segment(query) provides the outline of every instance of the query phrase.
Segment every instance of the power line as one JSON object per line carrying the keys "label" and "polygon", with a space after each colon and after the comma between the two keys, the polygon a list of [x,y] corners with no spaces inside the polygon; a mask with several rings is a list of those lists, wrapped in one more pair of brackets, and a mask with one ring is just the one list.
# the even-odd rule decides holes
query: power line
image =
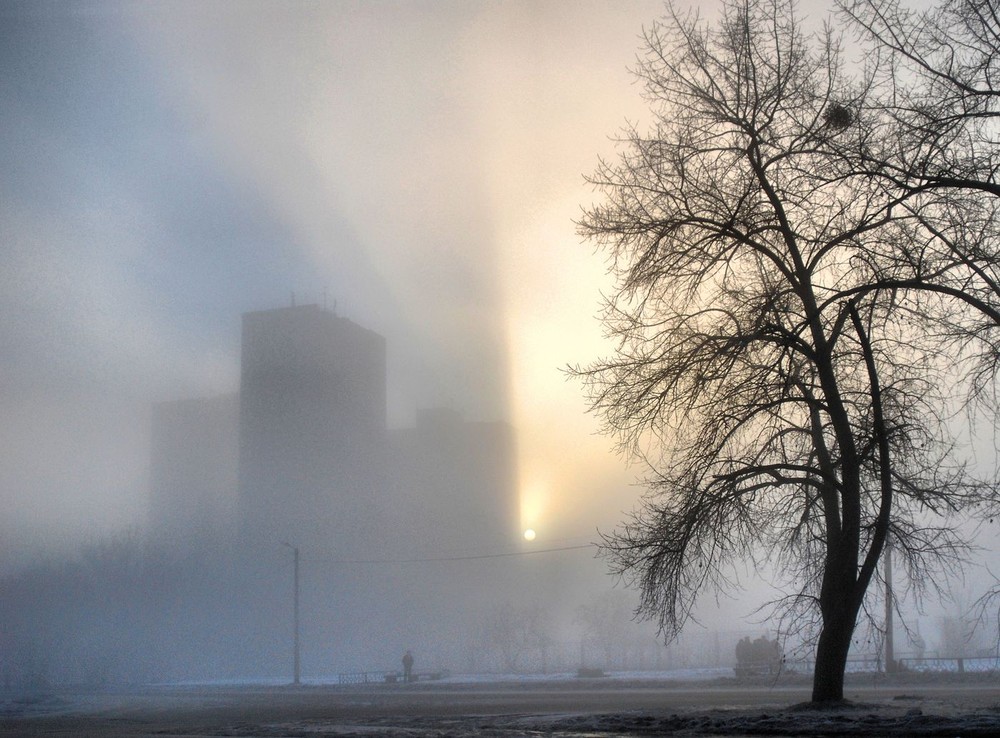
{"label": "power line", "polygon": [[513,557],[573,550],[592,549],[594,544],[572,546],[504,553],[472,555],[417,558],[397,559],[309,559],[309,562],[351,565],[370,564],[399,564],[461,561],[491,559]]}

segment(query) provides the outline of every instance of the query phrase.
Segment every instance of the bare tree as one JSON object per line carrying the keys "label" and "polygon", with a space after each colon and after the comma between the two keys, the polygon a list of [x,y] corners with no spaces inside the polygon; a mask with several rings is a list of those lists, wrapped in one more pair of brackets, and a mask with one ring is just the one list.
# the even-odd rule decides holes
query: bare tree
{"label": "bare tree", "polygon": [[[887,277],[906,280],[906,273],[960,261],[964,268],[953,271],[950,287],[962,290],[969,305],[995,324],[997,315],[989,310],[1000,290],[996,241],[986,232],[994,227],[1000,194],[1000,129],[1000,8],[991,0],[947,0],[927,10],[912,10],[894,0],[838,0],[840,12],[858,32],[884,81],[868,104],[872,124],[892,132],[879,138],[894,145],[865,147],[846,153],[856,171],[865,171],[888,187],[907,193],[906,209],[918,215],[922,232],[919,246],[904,250],[906,264],[895,263]],[[973,390],[976,399],[986,400],[995,415],[995,378],[1000,346],[988,339],[979,354],[970,357],[977,365]],[[1000,598],[1000,587],[993,586],[975,606],[981,615]],[[967,325],[950,326],[953,339],[963,341],[967,336]]]}
{"label": "bare tree", "polygon": [[[648,493],[632,519],[603,541],[613,569],[640,588],[639,614],[654,619],[668,638],[678,634],[702,590],[730,587],[733,561],[771,563],[794,583],[784,611],[817,628],[813,701],[841,701],[846,657],[887,539],[917,585],[931,583],[930,570],[960,564],[967,543],[954,530],[954,517],[997,501],[994,485],[971,477],[954,448],[952,414],[973,382],[964,360],[988,344],[997,314],[992,293],[974,263],[943,247],[934,219],[954,228],[956,201],[924,193],[919,205],[908,188],[892,187],[845,154],[880,145],[885,129],[870,125],[865,108],[877,75],[851,80],[844,72],[837,40],[829,28],[814,38],[802,33],[792,2],[777,0],[728,1],[717,24],[668,8],[666,18],[647,31],[638,69],[654,119],[651,134],[626,129],[617,161],[602,163],[591,180],[604,198],[581,218],[581,232],[607,251],[617,288],[607,300],[603,321],[616,343],[616,355],[576,371],[588,384],[592,405],[625,452],[649,464]],[[986,207],[970,225],[987,255],[998,231],[994,212]],[[925,261],[920,244],[935,247]]]}
{"label": "bare tree", "polygon": [[897,95],[897,101],[903,110],[916,103],[935,106],[939,111],[951,105],[953,114],[994,117],[997,113],[988,111],[1000,95],[1000,10],[992,0],[947,0],[932,8],[920,11],[908,8],[897,0],[837,0],[840,10],[862,34],[862,39],[873,43],[872,50],[889,63],[889,90]]}
{"label": "bare tree", "polygon": [[[992,0],[947,0],[928,10],[914,11],[894,0],[839,0],[840,13],[866,42],[871,74],[880,82],[863,102],[865,135],[859,145],[838,146],[852,173],[865,175],[903,200],[902,208],[914,221],[909,233],[917,235],[908,247],[893,246],[894,254],[879,265],[884,283],[910,285],[913,273],[925,274],[940,270],[933,280],[941,290],[951,290],[988,321],[998,322],[994,309],[1000,289],[996,241],[993,236],[1000,194],[1000,147],[998,143],[1000,116],[1000,11]],[[980,355],[977,389],[980,398],[993,392],[992,382],[1000,352],[995,342],[987,340]],[[952,326],[953,338],[966,340],[965,325]]]}

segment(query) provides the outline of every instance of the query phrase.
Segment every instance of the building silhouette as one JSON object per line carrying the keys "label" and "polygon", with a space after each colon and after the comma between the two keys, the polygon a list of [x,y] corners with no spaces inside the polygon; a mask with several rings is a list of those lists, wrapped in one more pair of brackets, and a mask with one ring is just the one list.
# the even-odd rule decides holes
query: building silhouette
{"label": "building silhouette", "polygon": [[419,409],[414,427],[387,429],[386,342],[382,336],[318,306],[306,305],[243,314],[240,393],[217,398],[160,403],[153,410],[151,533],[189,547],[226,545],[230,554],[224,585],[234,634],[229,658],[243,670],[264,675],[287,658],[292,587],[292,556],[286,545],[299,549],[303,564],[302,667],[305,674],[397,662],[401,650],[420,642],[421,658],[455,664],[473,649],[482,614],[524,588],[517,562],[504,558],[466,563],[460,557],[519,549],[515,432],[506,421],[469,422],[452,408]]}
{"label": "building silhouette", "polygon": [[400,537],[412,555],[457,555],[508,550],[519,539],[515,465],[515,441],[512,427],[506,421],[466,422],[456,410],[448,408],[418,409],[415,427],[395,429],[389,433],[389,453],[392,488],[393,510],[406,534]]}
{"label": "building silhouette", "polygon": [[284,541],[337,555],[361,554],[380,526],[384,489],[386,426],[386,346],[384,337],[312,304],[250,313],[243,315],[239,434],[239,501],[241,541],[264,545]]}
{"label": "building silhouette", "polygon": [[413,427],[386,429],[386,341],[382,336],[317,305],[305,305],[245,313],[242,320],[240,392],[219,397],[156,403],[152,421],[150,529],[156,537],[188,543],[207,536],[239,539],[242,545],[278,552],[284,542],[333,558],[368,558],[509,549],[519,543],[515,437],[512,427],[504,421],[467,421],[453,408],[418,409]]}

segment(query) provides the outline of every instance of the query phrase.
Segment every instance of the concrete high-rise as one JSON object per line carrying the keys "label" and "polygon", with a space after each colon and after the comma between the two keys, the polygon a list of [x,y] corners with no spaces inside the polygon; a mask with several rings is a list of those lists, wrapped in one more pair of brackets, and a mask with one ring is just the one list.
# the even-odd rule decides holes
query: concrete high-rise
{"label": "concrete high-rise", "polygon": [[386,441],[386,345],[383,337],[314,304],[248,313],[243,315],[239,437],[239,501],[242,543],[270,547],[283,542],[340,557],[366,556],[378,543]]}

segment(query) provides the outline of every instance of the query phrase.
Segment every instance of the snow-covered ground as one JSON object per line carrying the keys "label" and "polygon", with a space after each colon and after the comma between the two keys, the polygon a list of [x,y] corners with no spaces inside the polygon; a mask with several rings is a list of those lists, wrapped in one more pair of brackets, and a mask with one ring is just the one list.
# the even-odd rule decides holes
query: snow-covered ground
{"label": "snow-covered ground", "polygon": [[25,693],[0,692],[0,737],[55,734],[138,738],[157,735],[222,736],[333,736],[431,738],[510,738],[534,734],[565,738],[656,735],[711,736],[761,735],[1000,736],[1000,682],[996,676],[971,673],[937,680],[927,675],[909,674],[906,681],[856,679],[848,685],[849,705],[818,710],[800,706],[809,698],[809,678],[799,676],[781,683],[768,679],[755,683],[737,682],[729,669],[686,669],[657,672],[612,672],[602,678],[582,679],[571,673],[530,676],[460,675],[414,684],[368,684],[347,688],[336,686],[336,678],[311,680],[297,688],[283,678],[147,687],[119,691],[47,690]]}
{"label": "snow-covered ground", "polygon": [[[514,683],[533,684],[555,682],[576,682],[589,679],[598,680],[637,682],[707,682],[735,678],[733,667],[697,667],[680,669],[649,671],[606,671],[595,677],[582,677],[576,672],[558,672],[542,674],[445,674],[433,680],[420,679],[420,684],[457,685],[465,684]],[[962,672],[972,674],[1000,674],[1000,657],[978,657],[963,659],[960,668],[958,659],[925,659],[919,662],[909,662],[905,665],[909,671],[925,674],[953,675]],[[269,676],[234,679],[164,683],[156,686],[171,687],[210,687],[241,686],[274,687],[287,686],[291,681],[290,676]],[[348,675],[334,674],[304,677],[301,681],[303,685],[315,687],[335,686],[356,683],[359,672]],[[873,674],[877,668],[875,662],[849,662],[847,671],[849,675]],[[808,676],[811,672],[811,664],[788,663],[782,671]],[[363,683],[376,684],[384,683],[383,674],[392,672],[367,672],[369,678]],[[774,676],[764,676],[761,680],[773,682]]]}
{"label": "snow-covered ground", "polygon": [[[532,684],[555,682],[575,682],[590,680],[671,682],[687,682],[710,681],[735,676],[732,667],[702,667],[659,671],[609,671],[595,677],[582,677],[576,672],[558,672],[542,674],[446,674],[436,679],[419,679],[421,685],[503,684],[517,683]],[[244,678],[160,683],[155,686],[192,688],[197,687],[278,687],[290,685],[290,676],[265,676]],[[301,685],[315,687],[342,686],[346,683],[357,683],[358,672],[349,675],[351,681],[345,682],[344,675],[336,674],[302,677]],[[368,672],[369,678],[365,683],[373,685],[383,683],[382,672]]]}

